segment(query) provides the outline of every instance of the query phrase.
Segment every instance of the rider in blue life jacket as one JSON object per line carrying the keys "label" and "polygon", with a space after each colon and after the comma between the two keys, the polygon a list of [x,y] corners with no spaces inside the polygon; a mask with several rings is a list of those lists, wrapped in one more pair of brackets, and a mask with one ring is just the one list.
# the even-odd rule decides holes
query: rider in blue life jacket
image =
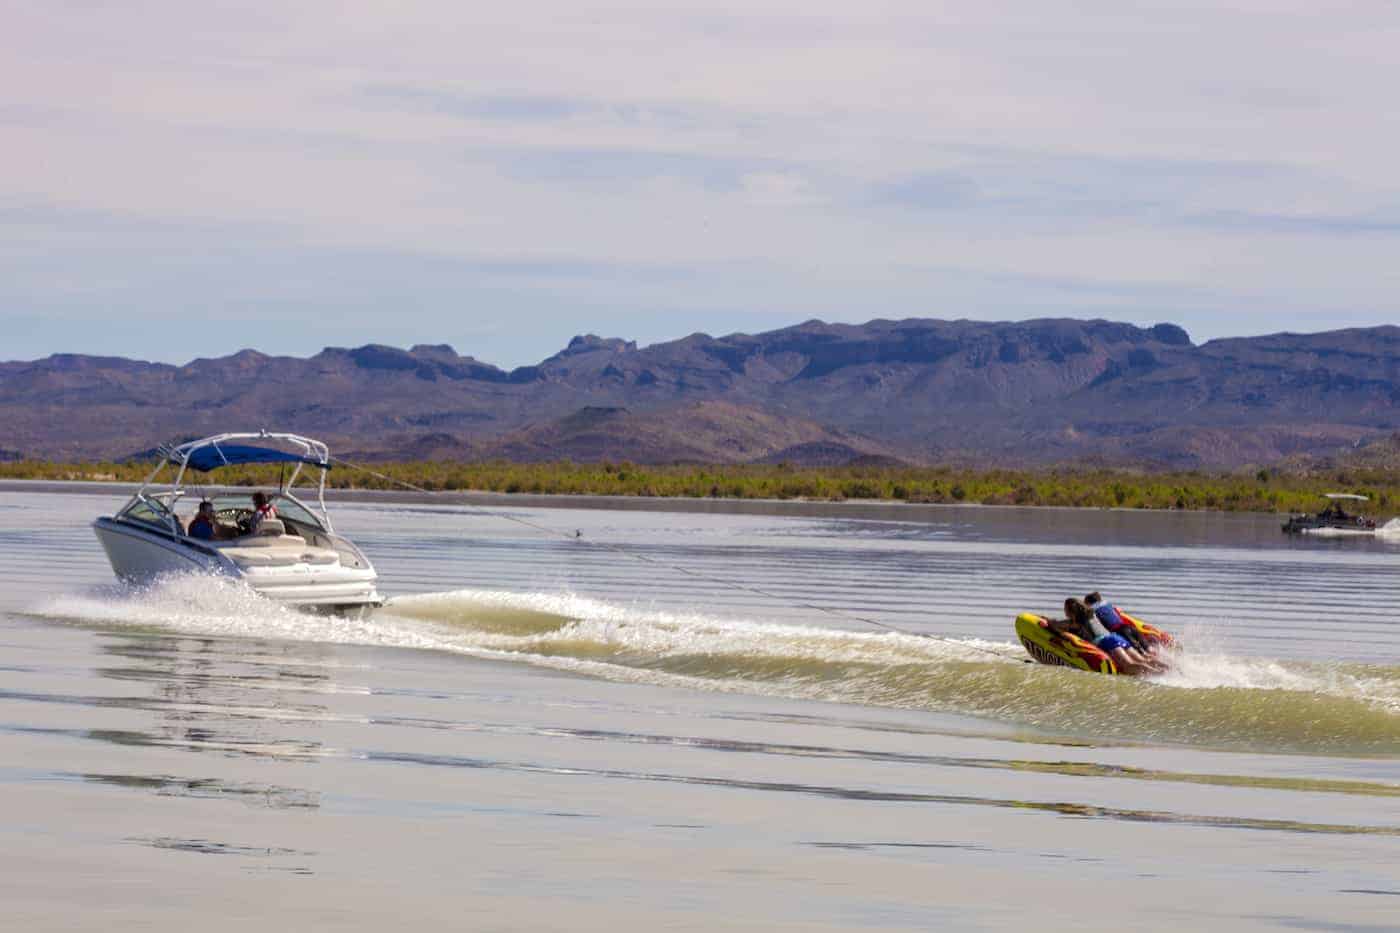
{"label": "rider in blue life jacket", "polygon": [[1065,611],[1067,618],[1089,635],[1088,639],[1103,652],[1111,657],[1120,671],[1130,674],[1155,673],[1165,669],[1158,661],[1139,651],[1124,636],[1109,631],[1090,608],[1078,599],[1070,598],[1065,601]]}
{"label": "rider in blue life jacket", "polygon": [[1123,618],[1116,606],[1103,600],[1101,594],[1096,591],[1088,594],[1084,599],[1084,603],[1087,607],[1109,632],[1117,635],[1126,640],[1140,652],[1147,653],[1152,650],[1142,637],[1141,633]]}

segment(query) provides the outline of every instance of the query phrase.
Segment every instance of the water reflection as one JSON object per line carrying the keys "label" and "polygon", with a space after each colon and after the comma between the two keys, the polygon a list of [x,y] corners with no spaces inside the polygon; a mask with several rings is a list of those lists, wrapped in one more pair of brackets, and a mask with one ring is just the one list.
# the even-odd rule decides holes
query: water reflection
{"label": "water reflection", "polygon": [[320,795],[317,791],[267,784],[234,782],[217,778],[184,778],[167,775],[147,775],[83,773],[73,776],[89,783],[150,792],[157,796],[232,800],[252,806],[273,809],[316,809],[320,807]]}
{"label": "water reflection", "polygon": [[[317,852],[278,847],[249,846],[198,838],[158,837],[127,837],[126,842],[158,849],[202,855],[227,856],[260,859],[307,858],[315,856]],[[315,873],[305,864],[279,865],[253,864],[245,867],[246,870],[278,871],[301,875],[310,875]]]}
{"label": "water reflection", "polygon": [[[310,733],[322,722],[336,720],[324,704],[306,701],[307,690],[326,691],[332,684],[329,673],[316,667],[324,647],[291,644],[245,645],[227,641],[130,633],[98,632],[95,639],[99,657],[124,661],[92,668],[98,679],[148,686],[145,695],[73,694],[32,690],[0,690],[0,700],[129,711],[148,721],[125,727],[68,727],[35,723],[0,724],[0,731],[15,735],[62,736],[129,748],[172,748],[196,753],[313,762],[336,752]],[[298,787],[206,777],[96,772],[52,772],[52,777],[152,793],[157,796],[231,800],[272,809],[318,809],[321,805],[319,792]]]}
{"label": "water reflection", "polygon": [[909,792],[805,783],[742,779],[711,776],[601,768],[544,766],[536,764],[437,754],[381,751],[366,751],[359,754],[365,760],[421,766],[619,780],[799,795],[862,802],[985,806],[1104,820],[1293,833],[1400,837],[1400,826],[1310,822],[1298,820],[1258,818],[1239,815],[1209,815],[1105,806],[1087,803],[987,797],[968,794]]}
{"label": "water reflection", "polygon": [[[150,728],[141,732],[94,730],[93,737],[117,743],[181,747],[194,751],[276,758],[314,759],[328,753],[321,740],[305,734],[331,715],[325,704],[306,701],[306,694],[330,689],[330,674],[306,662],[326,653],[324,646],[283,643],[240,643],[227,640],[108,632],[101,633],[100,654],[126,663],[99,666],[93,671],[100,679],[150,685],[150,698],[113,698],[113,704],[140,708],[157,714]],[[293,662],[287,666],[278,662],[284,654]]]}

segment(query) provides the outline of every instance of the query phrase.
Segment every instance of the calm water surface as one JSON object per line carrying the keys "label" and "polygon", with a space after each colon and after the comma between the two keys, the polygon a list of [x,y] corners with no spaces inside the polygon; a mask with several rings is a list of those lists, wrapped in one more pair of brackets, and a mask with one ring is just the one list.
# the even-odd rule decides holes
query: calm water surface
{"label": "calm water surface", "polygon": [[[366,620],[323,618],[279,609],[216,579],[181,579],[139,593],[116,586],[88,523],[123,498],[7,485],[0,488],[0,888],[7,929],[388,929],[415,925],[482,930],[1080,928],[1393,930],[1400,920],[1400,540],[1286,539],[1272,516],[680,503],[667,511],[582,500],[568,508],[375,501],[341,503],[336,520],[376,561],[390,605]],[[1010,620],[1091,588],[1179,636],[1187,646],[1176,671],[1152,682],[1022,664]],[[501,519],[501,512],[558,530],[551,536]],[[845,617],[855,614],[913,634],[893,633]]]}

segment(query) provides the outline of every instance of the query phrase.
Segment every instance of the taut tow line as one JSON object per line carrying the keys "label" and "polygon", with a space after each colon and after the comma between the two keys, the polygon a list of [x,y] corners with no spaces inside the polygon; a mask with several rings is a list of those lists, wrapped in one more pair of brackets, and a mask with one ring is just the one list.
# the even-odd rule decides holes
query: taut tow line
{"label": "taut tow line", "polygon": [[[972,644],[948,637],[909,630],[871,618],[808,602],[795,602],[779,594],[751,585],[715,576],[631,550],[610,542],[588,539],[588,543],[627,557],[727,588],[747,592],[796,608],[820,612],[833,617],[877,627],[911,637],[946,643],[964,649],[991,655],[1003,660],[1019,660],[1030,664],[1030,659],[1015,657],[1005,652]],[[567,541],[580,541],[583,537],[582,530],[567,532],[520,517],[465,504],[465,508],[472,514],[484,517],[503,519]],[[429,490],[338,457],[331,457],[331,461],[410,490],[433,496],[439,495],[440,491]]]}

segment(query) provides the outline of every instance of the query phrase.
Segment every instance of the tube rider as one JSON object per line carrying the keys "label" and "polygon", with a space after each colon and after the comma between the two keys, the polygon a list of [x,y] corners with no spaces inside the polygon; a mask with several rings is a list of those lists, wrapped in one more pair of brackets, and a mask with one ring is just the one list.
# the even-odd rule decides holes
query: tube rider
{"label": "tube rider", "polygon": [[1119,636],[1139,651],[1146,653],[1152,650],[1136,627],[1128,623],[1122,616],[1116,606],[1103,600],[1101,594],[1096,591],[1088,594],[1084,599],[1084,604],[1109,633]]}
{"label": "tube rider", "polygon": [[1121,673],[1132,674],[1157,673],[1166,669],[1149,654],[1139,652],[1124,636],[1110,632],[1087,605],[1078,599],[1070,598],[1065,601],[1065,612],[1070,624],[1081,631],[1084,637],[1112,659]]}

